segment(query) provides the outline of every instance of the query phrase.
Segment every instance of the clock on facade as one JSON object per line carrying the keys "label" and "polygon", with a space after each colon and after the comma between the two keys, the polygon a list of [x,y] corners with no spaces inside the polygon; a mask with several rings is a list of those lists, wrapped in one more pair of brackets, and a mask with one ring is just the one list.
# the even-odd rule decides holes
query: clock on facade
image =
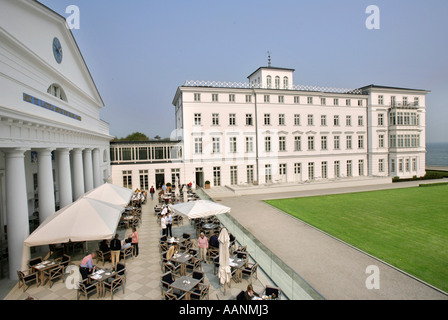
{"label": "clock on facade", "polygon": [[62,47],[58,38],[56,36],[53,40],[53,50],[54,56],[56,60],[59,64],[61,63],[63,54],[62,53]]}

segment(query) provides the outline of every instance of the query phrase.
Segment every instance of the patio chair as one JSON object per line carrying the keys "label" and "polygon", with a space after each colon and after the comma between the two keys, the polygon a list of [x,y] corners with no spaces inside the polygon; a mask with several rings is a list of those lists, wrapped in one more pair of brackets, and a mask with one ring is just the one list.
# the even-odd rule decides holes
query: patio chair
{"label": "patio chair", "polygon": [[65,273],[67,268],[71,263],[71,257],[69,255],[65,254],[60,258],[56,259],[56,263],[57,262],[63,267],[63,271],[64,277],[62,278],[65,278]]}
{"label": "patio chair", "polygon": [[211,245],[208,249],[207,253],[208,257],[208,260],[213,260],[215,257],[219,255],[219,248],[211,247]]}
{"label": "patio chair", "polygon": [[162,262],[162,272],[171,272],[174,274],[180,274],[181,266],[180,264],[176,264],[170,261],[165,261],[167,260],[163,261]]}
{"label": "patio chair", "polygon": [[162,292],[162,293],[164,300],[184,300],[186,295],[186,292],[177,292],[172,289],[174,288],[171,288],[167,290]]}
{"label": "patio chair", "polygon": [[276,299],[280,298],[282,291],[279,287],[269,286],[271,285],[266,285],[264,292],[264,295],[270,296],[274,296],[278,298]]}
{"label": "patio chair", "polygon": [[108,280],[104,282],[104,289],[105,291],[109,291],[111,294],[111,300],[113,300],[113,297],[114,293],[122,288],[123,290],[123,295],[125,292],[125,282],[123,277],[117,276],[115,277],[109,278]]}
{"label": "patio chair", "polygon": [[248,263],[246,267],[242,270],[242,277],[248,277],[249,282],[252,284],[252,279],[254,276],[257,280],[257,274],[258,264],[256,263],[254,264]]}
{"label": "patio chair", "polygon": [[236,300],[245,300],[244,295],[245,291],[242,291],[236,296]]}
{"label": "patio chair", "polygon": [[198,270],[202,270],[202,261],[193,257],[190,262],[185,263],[185,267],[186,271],[187,274],[191,274],[195,271]]}
{"label": "patio chair", "polygon": [[188,251],[188,253],[192,255],[193,257],[198,258],[199,258],[199,250],[195,248],[189,248]]}
{"label": "patio chair", "polygon": [[219,269],[219,255],[217,256],[213,259],[214,269],[214,274],[216,275]]}
{"label": "patio chair", "polygon": [[171,287],[171,284],[175,281],[176,277],[171,271],[165,273],[161,276],[160,287],[161,285],[161,290],[162,296],[164,291],[168,291]]}
{"label": "patio chair", "polygon": [[80,297],[80,296],[84,296],[88,300],[90,296],[95,295],[93,294],[98,294],[99,290],[99,283],[95,281],[95,282],[90,283],[90,279],[84,279],[78,283],[77,298],[78,301]]}
{"label": "patio chair", "polygon": [[19,282],[18,281],[19,287],[19,288],[23,287],[23,289],[24,293],[31,285],[31,284],[36,283],[38,287],[40,285],[39,278],[39,273],[37,272],[23,271],[17,271]]}
{"label": "patio chair", "polygon": [[35,257],[37,258],[30,259],[28,263],[28,266],[31,268],[36,265],[42,262],[43,261],[42,257]]}
{"label": "patio chair", "polygon": [[127,248],[124,248],[126,249],[120,251],[120,259],[122,259],[126,260],[127,257],[132,257],[133,255],[133,247],[131,246]]}
{"label": "patio chair", "polygon": [[116,267],[116,271],[118,275],[124,279],[124,282],[126,282],[126,278],[127,272],[125,264],[118,262]]}
{"label": "patio chair", "polygon": [[50,284],[50,288],[52,287],[53,283],[59,279],[63,279],[64,277],[64,266],[60,264],[59,264],[54,267],[50,269],[46,270],[43,271],[43,273],[44,279],[48,280],[48,281]]}
{"label": "patio chair", "polygon": [[105,265],[105,261],[109,261],[111,258],[111,251],[104,252],[100,250],[96,250],[96,256],[97,264],[100,259],[103,263],[103,267]]}
{"label": "patio chair", "polygon": [[192,278],[196,279],[200,281],[200,283],[204,283],[205,279],[205,273],[202,271],[195,270],[197,271],[193,271],[191,275],[192,277]]}
{"label": "patio chair", "polygon": [[191,301],[192,300],[204,300],[205,298],[209,299],[210,284],[199,283],[198,287],[193,291],[190,294]]}

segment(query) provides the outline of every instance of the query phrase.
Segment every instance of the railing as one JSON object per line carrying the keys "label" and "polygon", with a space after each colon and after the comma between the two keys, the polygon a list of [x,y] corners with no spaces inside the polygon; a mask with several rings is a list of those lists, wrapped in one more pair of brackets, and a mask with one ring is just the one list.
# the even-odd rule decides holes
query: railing
{"label": "railing", "polygon": [[[259,266],[263,271],[277,286],[281,288],[283,294],[290,300],[324,300],[325,298],[318,292],[299,275],[264,245],[245,228],[229,214],[221,214],[217,217],[230,233],[235,236],[238,242],[242,245],[247,245],[247,250],[251,257]],[[201,199],[205,199],[213,201],[202,189],[198,188],[196,192]]]}
{"label": "railing", "polygon": [[294,85],[286,88],[282,87],[277,88],[269,86],[262,84],[252,84],[245,82],[235,82],[213,81],[188,80],[184,82],[183,86],[192,87],[201,87],[224,88],[237,88],[250,89],[254,88],[259,89],[267,89],[288,90],[305,91],[318,92],[333,93],[356,94],[363,94],[362,89],[355,89],[339,88],[325,87],[306,85]]}

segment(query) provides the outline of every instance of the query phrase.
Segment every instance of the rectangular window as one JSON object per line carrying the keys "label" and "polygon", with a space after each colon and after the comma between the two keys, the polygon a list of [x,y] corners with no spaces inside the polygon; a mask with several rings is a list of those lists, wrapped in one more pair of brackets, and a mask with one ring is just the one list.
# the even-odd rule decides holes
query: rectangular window
{"label": "rectangular window", "polygon": [[287,176],[286,175],[287,171],[287,167],[286,164],[279,164],[279,175]]}
{"label": "rectangular window", "polygon": [[415,171],[413,172],[417,171],[417,160],[416,158],[412,158],[412,171]]}
{"label": "rectangular window", "polygon": [[270,101],[270,96],[268,95],[264,95],[264,101],[265,103],[269,103]]}
{"label": "rectangular window", "polygon": [[220,153],[220,138],[218,137],[214,137],[212,138],[213,148],[213,153]]}
{"label": "rectangular window", "polygon": [[229,102],[235,102],[235,94],[229,94]]}
{"label": "rectangular window", "polygon": [[266,152],[270,152],[271,150],[271,141],[270,137],[265,137],[265,150]]}
{"label": "rectangular window", "polygon": [[334,126],[339,126],[339,116],[338,115],[334,115]]}
{"label": "rectangular window", "polygon": [[171,169],[171,181],[172,185],[176,185],[176,178],[177,176],[177,181],[179,184],[180,180],[180,169],[178,168],[175,168]]}
{"label": "rectangular window", "polygon": [[247,183],[249,184],[253,184],[254,180],[254,166],[252,165],[247,165],[246,169],[247,175]]}
{"label": "rectangular window", "polygon": [[380,148],[384,148],[384,135],[379,135],[378,138],[378,147]]}
{"label": "rectangular window", "polygon": [[360,176],[364,176],[364,160],[360,159],[359,161],[358,159],[358,175]]}
{"label": "rectangular window", "polygon": [[285,114],[279,114],[279,125],[285,125]]}
{"label": "rectangular window", "polygon": [[301,174],[301,163],[294,163],[294,174],[299,175],[297,174]]}
{"label": "rectangular window", "polygon": [[201,97],[200,93],[194,93],[194,101],[201,101]]}
{"label": "rectangular window", "polygon": [[229,145],[229,152],[232,153],[236,153],[237,151],[237,138],[235,137],[230,137],[229,140],[230,144]]}
{"label": "rectangular window", "polygon": [[202,152],[202,138],[195,138],[195,154],[201,154]]}
{"label": "rectangular window", "polygon": [[219,167],[213,167],[213,174],[214,182],[214,186],[220,186],[221,184],[221,168]]}
{"label": "rectangular window", "polygon": [[272,124],[270,122],[270,114],[264,114],[264,125],[268,125]]}
{"label": "rectangular window", "polygon": [[219,125],[219,114],[217,113],[213,113],[212,116],[212,125]]}
{"label": "rectangular window", "polygon": [[286,137],[284,136],[280,136],[279,139],[279,151],[286,151]]}
{"label": "rectangular window", "polygon": [[363,126],[363,116],[358,116],[358,126]]}
{"label": "rectangular window", "polygon": [[363,135],[359,135],[358,138],[358,149],[363,149],[364,147],[364,137]]}
{"label": "rectangular window", "polygon": [[326,105],[326,98],[321,98],[320,101],[321,101],[321,105]]}
{"label": "rectangular window", "polygon": [[246,152],[253,152],[253,137],[246,137]]}
{"label": "rectangular window", "polygon": [[251,97],[253,96],[250,95],[246,95],[246,103],[250,103],[252,101]]}
{"label": "rectangular window", "polygon": [[351,122],[351,117],[352,116],[348,115],[346,117],[346,126],[351,126],[352,125]]}
{"label": "rectangular window", "polygon": [[391,159],[390,168],[391,172],[390,170],[391,173],[395,173],[395,160],[393,159]]}
{"label": "rectangular window", "polygon": [[307,103],[309,104],[313,104],[313,97],[307,97]]}
{"label": "rectangular window", "polygon": [[419,106],[419,97],[414,97],[414,106]]}
{"label": "rectangular window", "polygon": [[139,170],[140,182],[140,190],[148,190],[148,170]]}
{"label": "rectangular window", "polygon": [[333,101],[334,106],[338,106],[339,104],[339,99],[338,98],[334,98]]}
{"label": "rectangular window", "polygon": [[334,148],[335,150],[339,150],[340,148],[340,137],[338,136],[334,136]]}
{"label": "rectangular window", "polygon": [[294,139],[294,151],[301,151],[301,137],[299,136],[295,136]]}
{"label": "rectangular window", "polygon": [[321,150],[327,150],[327,136],[321,136]]}
{"label": "rectangular window", "polygon": [[340,161],[334,161],[334,177],[340,177]]}
{"label": "rectangular window", "polygon": [[238,177],[237,170],[237,166],[231,166],[230,169],[230,174],[231,182],[230,180],[231,185],[236,185],[238,184],[238,180],[237,175]]}
{"label": "rectangular window", "polygon": [[352,149],[352,136],[347,136],[346,139],[346,149]]}
{"label": "rectangular window", "polygon": [[265,167],[265,182],[267,183],[272,182],[272,173],[271,166],[270,164],[266,164]]}
{"label": "rectangular window", "polygon": [[327,161],[323,161],[321,164],[321,175],[323,179],[326,179],[328,176]]}
{"label": "rectangular window", "polygon": [[251,126],[253,126],[253,118],[252,114],[246,114],[246,125]]}
{"label": "rectangular window", "polygon": [[384,159],[379,159],[378,162],[378,171],[380,172],[384,172]]}
{"label": "rectangular window", "polygon": [[359,99],[358,100],[358,106],[363,106],[363,100]]}
{"label": "rectangular window", "polygon": [[347,177],[351,177],[353,173],[352,172],[352,160],[347,160],[346,167],[347,165]]}
{"label": "rectangular window", "polygon": [[314,136],[309,136],[308,139],[308,150],[314,150]]}
{"label": "rectangular window", "polygon": [[383,126],[384,124],[384,115],[385,114],[381,113],[379,114],[378,115],[378,126]]}
{"label": "rectangular window", "polygon": [[284,103],[284,96],[278,96],[278,102],[280,103]]}
{"label": "rectangular window", "polygon": [[299,104],[300,102],[300,96],[294,96],[294,102],[295,104]]}
{"label": "rectangular window", "polygon": [[236,114],[232,113],[230,114],[229,115],[229,125],[234,126],[232,125],[236,125]]}
{"label": "rectangular window", "polygon": [[378,98],[378,105],[383,105],[384,103],[384,99],[383,95],[379,95]]}
{"label": "rectangular window", "polygon": [[294,114],[294,125],[296,126],[300,126],[300,114]]}
{"label": "rectangular window", "polygon": [[346,99],[346,106],[351,106],[351,99]]}
{"label": "rectangular window", "polygon": [[321,115],[321,126],[325,126],[327,125],[327,121],[325,120],[327,120],[326,115]]}
{"label": "rectangular window", "polygon": [[309,162],[308,165],[308,179],[310,180],[314,180],[314,162]]}
{"label": "rectangular window", "polygon": [[[127,188],[132,189],[132,171],[130,170],[125,170],[127,171],[122,171],[123,187]],[[36,176],[37,178],[37,175]]]}
{"label": "rectangular window", "polygon": [[313,116],[314,115],[310,114],[308,116],[308,124],[309,126],[313,126],[314,125],[313,122]]}
{"label": "rectangular window", "polygon": [[218,94],[212,94],[212,101],[214,102],[218,102]]}

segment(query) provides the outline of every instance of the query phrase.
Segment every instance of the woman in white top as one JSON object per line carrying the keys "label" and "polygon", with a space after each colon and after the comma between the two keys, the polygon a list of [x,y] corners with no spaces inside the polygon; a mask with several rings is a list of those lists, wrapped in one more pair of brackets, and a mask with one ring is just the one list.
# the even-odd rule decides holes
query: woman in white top
{"label": "woman in white top", "polygon": [[167,236],[167,223],[166,219],[165,214],[162,213],[161,223],[162,231],[162,235]]}

